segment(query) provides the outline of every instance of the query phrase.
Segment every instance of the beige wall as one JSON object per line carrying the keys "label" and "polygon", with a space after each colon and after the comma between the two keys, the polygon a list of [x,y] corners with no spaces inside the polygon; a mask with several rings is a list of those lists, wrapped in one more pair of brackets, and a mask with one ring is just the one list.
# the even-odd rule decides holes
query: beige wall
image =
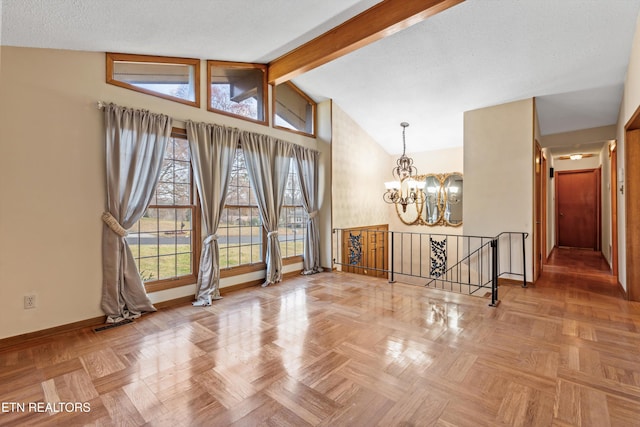
{"label": "beige wall", "polygon": [[332,268],[332,251],[331,247],[332,231],[331,168],[331,157],[332,125],[331,118],[332,112],[332,101],[328,100],[318,104],[317,109],[318,126],[316,139],[317,143],[315,148],[320,151],[319,180],[319,202],[320,210],[319,217],[320,227],[321,251],[321,266],[327,269]]}
{"label": "beige wall", "polygon": [[384,173],[389,169],[389,154],[354,121],[341,110],[334,102],[332,108],[332,126],[333,130],[332,141],[332,190],[333,228],[344,228],[383,224],[389,223],[390,215],[389,206],[382,201],[385,180],[389,180]]}
{"label": "beige wall", "polygon": [[533,179],[534,109],[532,98],[520,101],[464,112],[464,174],[465,197],[463,209],[465,235],[494,236],[504,231],[525,232],[530,234],[526,242],[527,264],[527,276],[530,281],[532,270],[532,259]]}
{"label": "beige wall", "polygon": [[[98,100],[164,113],[181,120],[188,119],[233,126],[274,136],[321,151],[322,189],[321,223],[327,224],[330,208],[328,192],[330,174],[330,134],[323,125],[323,135],[318,140],[217,114],[106,84],[104,53],[4,47],[0,51],[3,60],[0,79],[0,192],[3,196],[0,213],[0,338],[31,332],[100,316],[101,274],[101,216],[105,203],[104,152],[102,112],[95,107]],[[152,301],[157,302],[194,294],[195,285],[150,294]],[[264,276],[264,272],[222,280],[222,287]],[[37,294],[38,308],[23,310],[23,295]],[[330,239],[323,243],[323,264],[328,263]],[[202,73],[201,99],[206,99],[206,73]],[[286,266],[285,271],[297,270],[301,265]],[[325,105],[319,109],[326,119],[328,113]],[[324,230],[323,235],[327,239],[331,232]]]}

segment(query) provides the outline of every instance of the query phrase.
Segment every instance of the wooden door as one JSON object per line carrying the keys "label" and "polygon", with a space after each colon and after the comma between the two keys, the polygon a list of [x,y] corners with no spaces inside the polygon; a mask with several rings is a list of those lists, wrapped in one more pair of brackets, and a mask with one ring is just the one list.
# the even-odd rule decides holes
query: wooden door
{"label": "wooden door", "polygon": [[342,239],[342,267],[343,271],[348,272],[376,277],[388,278],[388,225],[369,226],[353,228],[343,230]]}
{"label": "wooden door", "polygon": [[557,224],[557,246],[580,248],[586,248],[597,250],[599,245],[599,177],[598,170],[581,170],[579,171],[570,171],[558,172],[556,176]]}

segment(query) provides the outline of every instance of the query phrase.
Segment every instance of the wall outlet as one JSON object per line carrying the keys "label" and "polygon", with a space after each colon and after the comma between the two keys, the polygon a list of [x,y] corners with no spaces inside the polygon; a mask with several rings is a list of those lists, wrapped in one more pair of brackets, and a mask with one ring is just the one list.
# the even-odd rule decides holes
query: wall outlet
{"label": "wall outlet", "polygon": [[31,294],[33,295],[25,295],[24,298],[24,309],[31,309],[36,308],[36,295]]}

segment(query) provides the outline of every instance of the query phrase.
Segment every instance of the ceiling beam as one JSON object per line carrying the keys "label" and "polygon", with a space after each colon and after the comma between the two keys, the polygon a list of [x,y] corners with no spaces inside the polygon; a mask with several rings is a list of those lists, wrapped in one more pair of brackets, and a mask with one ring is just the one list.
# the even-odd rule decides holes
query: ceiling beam
{"label": "ceiling beam", "polygon": [[460,3],[465,0],[385,0],[349,20],[271,62],[268,67],[268,79],[270,84],[279,84],[289,80],[301,74],[406,28]]}

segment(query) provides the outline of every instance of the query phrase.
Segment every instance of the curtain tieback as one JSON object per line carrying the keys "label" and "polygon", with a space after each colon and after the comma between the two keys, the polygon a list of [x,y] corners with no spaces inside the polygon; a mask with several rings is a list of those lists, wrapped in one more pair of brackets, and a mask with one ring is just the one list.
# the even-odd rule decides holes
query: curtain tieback
{"label": "curtain tieback", "polygon": [[102,219],[105,224],[114,232],[121,237],[125,237],[128,235],[128,231],[122,227],[114,217],[108,212],[104,212],[102,215]]}
{"label": "curtain tieback", "polygon": [[203,241],[203,245],[205,245],[210,243],[213,241],[217,241],[219,236],[216,234],[210,234],[212,235],[208,235]]}
{"label": "curtain tieback", "polygon": [[318,214],[318,210],[316,210],[309,213],[309,218],[310,220],[316,218]]}
{"label": "curtain tieback", "polygon": [[268,238],[274,236],[278,236],[278,231],[270,231],[272,232],[268,232],[267,235]]}

